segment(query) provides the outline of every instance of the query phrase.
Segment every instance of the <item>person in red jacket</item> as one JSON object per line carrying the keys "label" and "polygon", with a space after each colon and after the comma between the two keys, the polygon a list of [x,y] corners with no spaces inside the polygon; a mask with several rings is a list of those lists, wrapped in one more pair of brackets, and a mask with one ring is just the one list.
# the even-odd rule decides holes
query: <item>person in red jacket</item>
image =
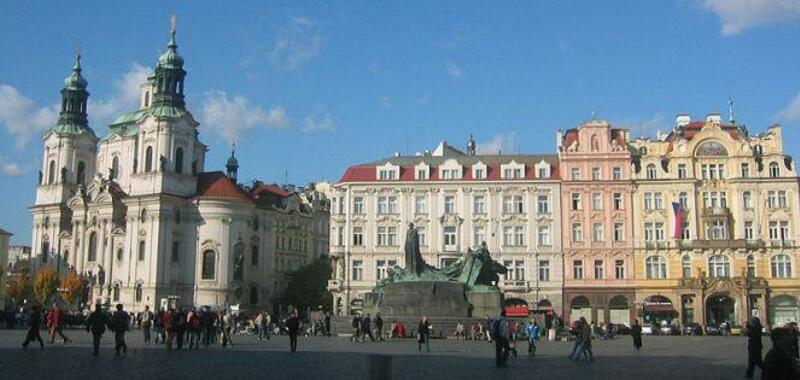
{"label": "person in red jacket", "polygon": [[175,336],[175,326],[173,320],[175,312],[174,309],[170,309],[162,315],[162,319],[163,327],[165,332],[167,348],[171,350],[173,340]]}
{"label": "person in red jacket", "polygon": [[50,343],[53,344],[55,339],[57,333],[62,339],[64,343],[68,343],[72,341],[63,333],[63,312],[56,302],[53,306],[53,310],[49,313],[47,322],[49,327]]}

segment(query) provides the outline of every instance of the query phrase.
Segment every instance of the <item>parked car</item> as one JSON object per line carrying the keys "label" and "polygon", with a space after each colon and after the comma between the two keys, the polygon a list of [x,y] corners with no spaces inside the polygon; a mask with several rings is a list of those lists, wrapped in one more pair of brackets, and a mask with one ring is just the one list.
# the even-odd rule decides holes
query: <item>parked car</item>
{"label": "parked car", "polygon": [[708,325],[705,327],[705,331],[706,335],[722,335],[722,330],[717,326],[712,325]]}
{"label": "parked car", "polygon": [[650,324],[643,324],[642,327],[642,334],[645,335],[652,335],[654,331],[653,326]]}
{"label": "parked car", "polygon": [[697,323],[690,323],[686,325],[685,325],[682,332],[683,335],[703,335],[703,331],[701,326]]}

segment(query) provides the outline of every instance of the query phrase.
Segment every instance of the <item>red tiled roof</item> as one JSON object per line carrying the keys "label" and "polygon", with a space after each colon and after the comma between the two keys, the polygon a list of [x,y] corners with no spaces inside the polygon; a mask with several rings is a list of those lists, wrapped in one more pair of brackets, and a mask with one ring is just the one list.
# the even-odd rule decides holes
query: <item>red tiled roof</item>
{"label": "red tiled roof", "polygon": [[[368,165],[362,165],[349,167],[339,181],[340,183],[349,182],[379,182],[377,175],[376,166]],[[461,167],[463,169],[461,181],[478,181],[489,180],[493,181],[502,180],[500,165],[487,165],[486,179],[476,179],[471,175],[473,174],[472,165],[465,165]],[[417,181],[415,177],[415,170],[414,166],[401,167],[399,181]],[[524,179],[529,180],[537,179],[534,168],[526,164]],[[438,167],[431,167],[429,179],[420,181],[436,181],[440,180]],[[558,165],[551,164],[551,171],[549,179],[559,179],[559,174]],[[392,182],[390,181],[381,181],[384,182]]]}
{"label": "red tiled roof", "polygon": [[[690,141],[699,131],[701,131],[706,124],[704,121],[694,121],[678,128],[682,131],[680,137]],[[739,139],[739,128],[733,125],[720,124],[720,128],[724,131],[728,132],[732,139],[737,140]],[[673,148],[674,143],[679,137],[676,133],[672,132],[667,138],[669,145],[667,149],[667,153],[671,153]]]}
{"label": "red tiled roof", "polygon": [[235,184],[221,171],[212,172],[200,173],[198,177],[197,193],[197,197],[225,198],[238,200],[248,202],[253,202],[246,192]]}

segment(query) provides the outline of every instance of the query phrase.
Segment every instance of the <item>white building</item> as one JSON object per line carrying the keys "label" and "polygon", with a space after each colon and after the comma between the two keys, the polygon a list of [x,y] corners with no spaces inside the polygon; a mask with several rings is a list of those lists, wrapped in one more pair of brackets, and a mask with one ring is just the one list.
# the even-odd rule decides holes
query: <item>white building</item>
{"label": "white building", "polygon": [[331,211],[331,252],[333,271],[329,287],[334,295],[333,309],[340,314],[349,314],[361,308],[364,293],[369,292],[392,266],[404,266],[403,244],[408,223],[414,223],[419,232],[422,255],[428,264],[440,268],[455,260],[470,247],[477,247],[485,240],[494,259],[508,267],[508,272],[497,285],[504,291],[507,300],[527,304],[530,309],[552,309],[561,315],[562,272],[558,159],[555,155],[476,155],[474,141],[470,140],[466,154],[442,142],[433,152],[414,156],[396,156],[367,164],[349,167],[334,188]]}
{"label": "white building", "polygon": [[108,135],[99,139],[87,124],[87,81],[81,76],[80,56],[62,91],[62,106],[58,122],[43,137],[43,162],[35,203],[30,209],[33,216],[32,251],[35,272],[41,266],[71,267],[94,278],[91,300],[125,303],[127,309],[139,310],[148,305],[152,308],[167,304],[224,306],[234,304],[262,308],[272,306],[285,287],[291,273],[314,258],[313,228],[329,218],[326,210],[315,210],[306,198],[285,191],[277,186],[256,182],[246,188],[237,183],[238,162],[233,154],[226,164],[227,172],[205,172],[206,145],[199,140],[198,124],[185,106],[183,60],[178,53],[174,30],[167,51],[160,56],[154,72],[142,86],[141,104],[139,110],[119,116],[109,127]]}

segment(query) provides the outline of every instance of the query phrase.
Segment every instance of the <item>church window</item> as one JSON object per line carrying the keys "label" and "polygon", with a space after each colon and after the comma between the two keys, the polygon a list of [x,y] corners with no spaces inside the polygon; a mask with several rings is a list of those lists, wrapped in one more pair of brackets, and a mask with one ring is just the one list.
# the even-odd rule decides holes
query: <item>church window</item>
{"label": "church window", "polygon": [[214,279],[215,275],[215,252],[211,250],[207,250],[203,252],[202,259],[202,275],[201,279],[208,280]]}
{"label": "church window", "polygon": [[88,256],[87,261],[92,262],[96,261],[97,255],[97,241],[96,234],[95,232],[91,232],[89,236],[88,249]]}
{"label": "church window", "polygon": [[55,181],[55,161],[51,160],[49,164],[48,173],[48,184],[53,184]]}
{"label": "church window", "polygon": [[138,260],[140,261],[144,261],[145,256],[146,242],[143,240],[139,242],[138,256]]}
{"label": "church window", "polygon": [[249,300],[251,305],[256,305],[258,302],[258,290],[256,286],[251,286],[251,288],[249,296],[250,299]]}
{"label": "church window", "polygon": [[175,173],[182,174],[183,172],[183,149],[179,147],[179,148],[176,149],[175,158]]}
{"label": "church window", "polygon": [[258,264],[259,248],[257,244],[253,244],[252,248],[251,265],[253,266],[257,266]]}
{"label": "church window", "polygon": [[145,172],[151,172],[153,169],[153,152],[152,147],[147,147],[145,153]]}
{"label": "church window", "polygon": [[85,164],[83,161],[79,161],[77,171],[77,183],[81,185],[85,185]]}
{"label": "church window", "polygon": [[112,160],[112,179],[118,179],[119,177],[119,159],[116,155]]}
{"label": "church window", "polygon": [[179,242],[173,242],[172,244],[171,261],[176,264],[179,260],[180,250],[180,246]]}
{"label": "church window", "polygon": [[134,296],[135,302],[139,303],[140,302],[142,301],[142,283],[138,283],[135,285],[134,292]]}

